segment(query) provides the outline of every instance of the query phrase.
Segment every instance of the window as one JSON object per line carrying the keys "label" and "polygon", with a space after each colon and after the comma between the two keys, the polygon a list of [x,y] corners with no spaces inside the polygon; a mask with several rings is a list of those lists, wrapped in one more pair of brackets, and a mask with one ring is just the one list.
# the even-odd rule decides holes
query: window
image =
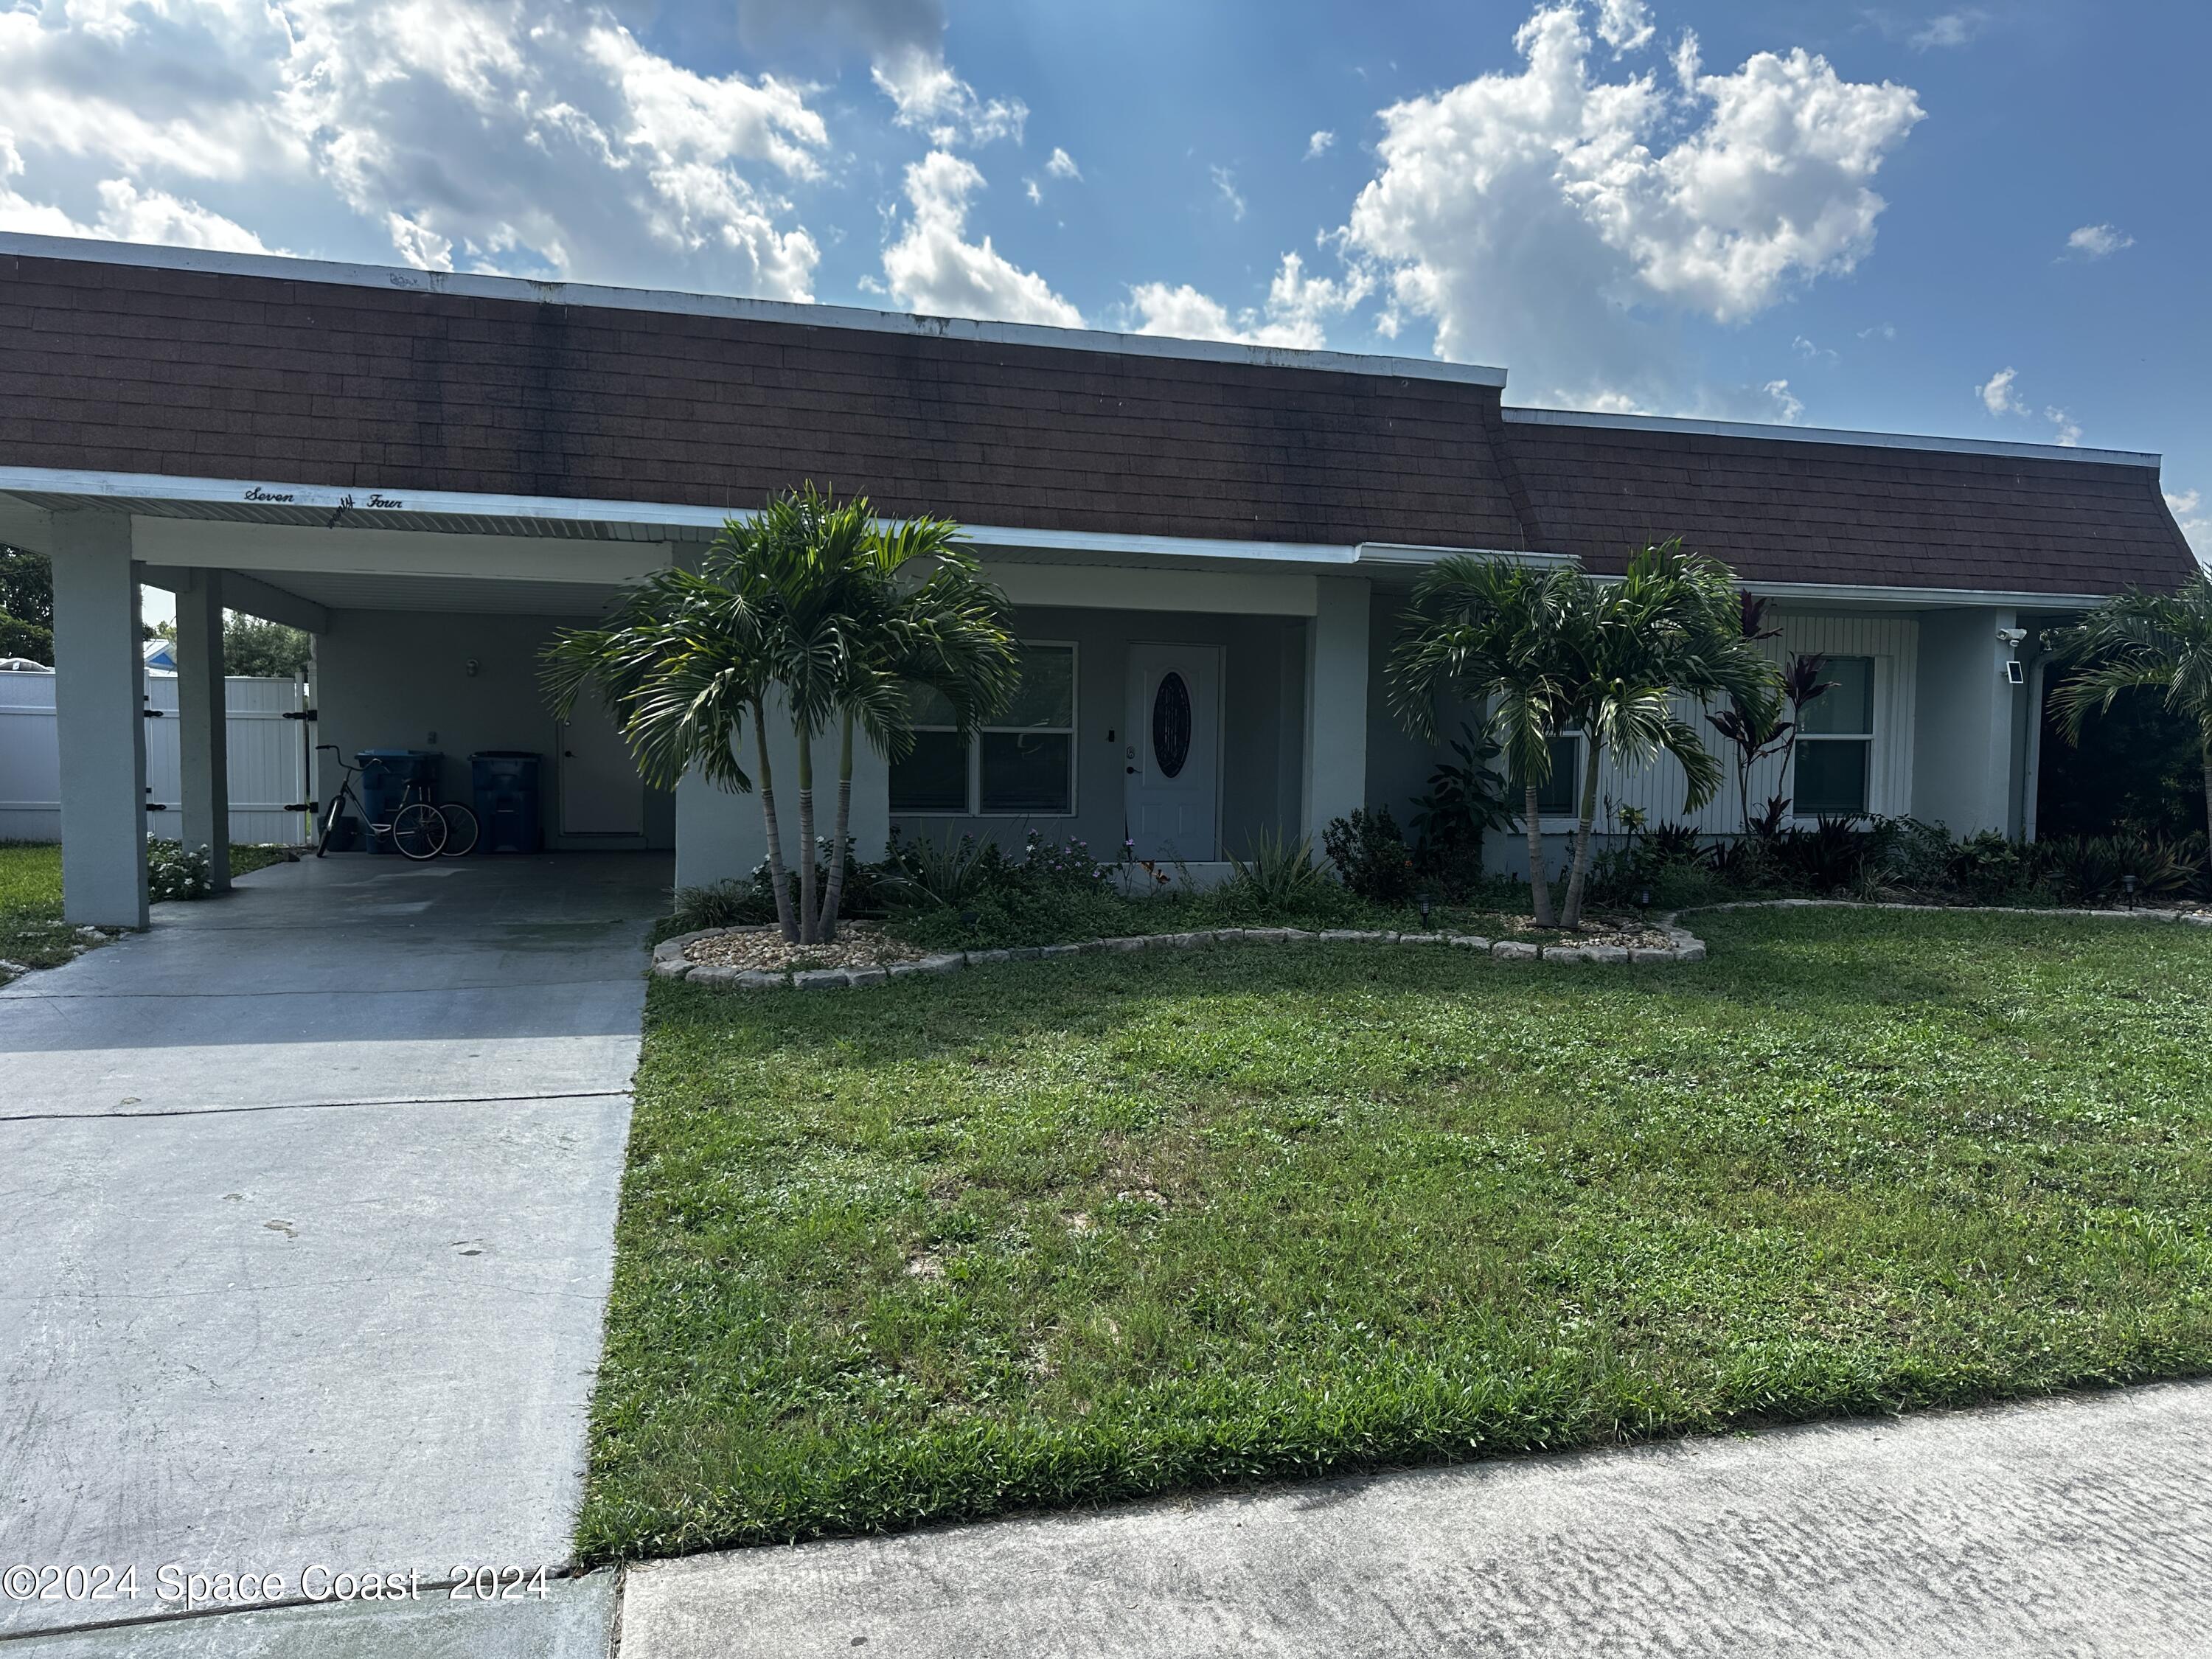
{"label": "window", "polygon": [[1796,750],[1792,811],[1798,817],[1854,817],[1869,815],[1871,763],[1874,726],[1874,660],[1869,657],[1837,657],[1825,659],[1820,675],[1832,688],[1804,706]]}
{"label": "window", "polygon": [[982,728],[974,744],[959,738],[950,704],[935,692],[917,690],[912,704],[916,738],[914,751],[890,769],[890,810],[902,814],[1028,817],[1068,816],[1074,811],[1075,648],[1072,644],[1024,643],[1020,685],[1009,707]]}
{"label": "window", "polygon": [[[1583,763],[1581,736],[1576,732],[1553,737],[1548,743],[1551,763],[1549,776],[1539,787],[1538,807],[1540,818],[1570,817],[1575,816]],[[1517,774],[1510,780],[1510,804],[1516,809],[1522,804],[1526,784]]]}

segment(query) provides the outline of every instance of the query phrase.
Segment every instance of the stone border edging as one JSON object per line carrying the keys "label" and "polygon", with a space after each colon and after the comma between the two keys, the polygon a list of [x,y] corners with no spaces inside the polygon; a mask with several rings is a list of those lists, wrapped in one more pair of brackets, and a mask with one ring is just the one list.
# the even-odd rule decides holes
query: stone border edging
{"label": "stone border edging", "polygon": [[1669,937],[1669,946],[1568,945],[1437,933],[1277,928],[1234,928],[1092,939],[1036,946],[933,953],[915,962],[876,966],[772,971],[690,963],[683,952],[693,940],[738,930],[722,928],[700,930],[664,940],[653,948],[652,970],[657,976],[751,990],[854,988],[917,975],[952,973],[969,965],[1114,951],[1206,948],[1219,945],[1360,942],[1405,945],[1442,945],[1480,951],[1501,960],[1622,963],[1692,963],[1706,959],[1706,945],[1698,936],[1675,925],[1671,915],[1653,925]]}
{"label": "stone border edging", "polygon": [[1905,902],[1790,897],[1760,901],[1738,901],[1691,907],[1668,915],[1669,924],[1676,916],[1703,911],[1725,911],[1778,908],[1813,908],[1902,911],[1928,914],[1967,914],[2057,918],[2144,921],[2212,927],[2212,914],[2166,908],[2094,908],[1948,905]]}

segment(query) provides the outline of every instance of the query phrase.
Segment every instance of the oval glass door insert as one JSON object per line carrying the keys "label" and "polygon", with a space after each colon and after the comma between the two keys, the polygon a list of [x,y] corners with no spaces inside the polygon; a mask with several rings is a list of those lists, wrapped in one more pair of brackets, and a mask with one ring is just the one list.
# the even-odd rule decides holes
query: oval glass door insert
{"label": "oval glass door insert", "polygon": [[1152,716],[1152,742],[1155,762],[1162,775],[1171,780],[1178,775],[1188,758],[1193,727],[1192,702],[1186,683],[1178,672],[1171,671],[1164,676],[1157,690]]}

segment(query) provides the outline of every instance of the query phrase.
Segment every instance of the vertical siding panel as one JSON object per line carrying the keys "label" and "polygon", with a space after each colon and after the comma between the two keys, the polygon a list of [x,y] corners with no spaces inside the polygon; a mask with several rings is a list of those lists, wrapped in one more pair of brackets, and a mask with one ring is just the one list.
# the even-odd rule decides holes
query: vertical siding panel
{"label": "vertical siding panel", "polygon": [[[1779,665],[1801,653],[1871,657],[1876,663],[1875,730],[1869,776],[1869,805],[1880,816],[1896,816],[1910,811],[1918,622],[1910,616],[1770,613],[1770,623],[1781,629],[1780,637],[1762,643],[1765,653]],[[1650,824],[1687,823],[1703,835],[1726,835],[1741,830],[1741,812],[1733,765],[1720,734],[1709,725],[1709,709],[1693,700],[1681,699],[1677,710],[1698,729],[1725,769],[1723,787],[1713,801],[1693,815],[1683,811],[1685,778],[1680,765],[1667,757],[1648,768],[1626,772],[1609,759],[1600,770],[1600,828],[1618,830],[1618,808],[1628,805],[1643,812]],[[1753,769],[1750,794],[1754,811],[1773,794],[1789,793],[1781,758],[1772,757]]]}

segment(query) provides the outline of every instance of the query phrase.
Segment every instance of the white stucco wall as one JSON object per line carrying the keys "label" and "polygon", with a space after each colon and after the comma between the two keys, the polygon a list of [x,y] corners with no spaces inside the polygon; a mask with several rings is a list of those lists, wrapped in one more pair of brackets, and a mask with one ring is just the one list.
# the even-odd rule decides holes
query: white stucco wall
{"label": "white stucco wall", "polygon": [[[545,757],[540,777],[547,848],[580,851],[608,847],[668,848],[674,844],[676,815],[672,795],[645,790],[645,834],[637,839],[562,836],[558,823],[558,733],[538,683],[538,652],[556,630],[574,620],[539,617],[363,611],[334,612],[331,631],[317,638],[315,697],[319,714],[315,742],[337,744],[349,761],[358,749],[375,747],[436,749],[445,757],[441,798],[466,803],[471,799],[469,754],[483,750],[527,750]],[[325,799],[337,777],[322,755],[316,798]]]}

